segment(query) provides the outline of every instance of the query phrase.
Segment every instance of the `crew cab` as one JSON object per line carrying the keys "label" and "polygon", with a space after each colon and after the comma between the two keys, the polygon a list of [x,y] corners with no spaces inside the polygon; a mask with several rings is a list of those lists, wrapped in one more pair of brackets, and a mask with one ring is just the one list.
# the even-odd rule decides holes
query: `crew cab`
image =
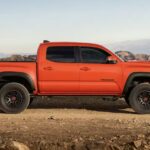
{"label": "crew cab", "polygon": [[45,41],[41,43],[38,49],[37,58],[36,62],[0,62],[0,107],[3,112],[8,113],[19,113],[25,110],[29,105],[32,100],[32,96],[56,96],[61,95],[69,96],[71,95],[76,96],[85,95],[117,98],[124,97],[129,106],[130,106],[138,113],[150,113],[150,62],[126,62],[124,61],[109,50],[101,45],[89,43],[69,42],[53,42]]}

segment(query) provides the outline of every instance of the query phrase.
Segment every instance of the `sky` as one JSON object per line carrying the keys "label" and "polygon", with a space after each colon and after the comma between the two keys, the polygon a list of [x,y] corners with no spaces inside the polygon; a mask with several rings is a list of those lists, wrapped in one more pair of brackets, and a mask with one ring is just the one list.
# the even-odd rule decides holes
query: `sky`
{"label": "sky", "polygon": [[38,46],[43,40],[58,41],[75,41],[88,42],[99,43],[105,45],[110,45],[108,44],[124,41],[150,39],[150,0],[85,0],[0,0],[0,53],[21,53],[19,52],[28,53],[36,53]]}

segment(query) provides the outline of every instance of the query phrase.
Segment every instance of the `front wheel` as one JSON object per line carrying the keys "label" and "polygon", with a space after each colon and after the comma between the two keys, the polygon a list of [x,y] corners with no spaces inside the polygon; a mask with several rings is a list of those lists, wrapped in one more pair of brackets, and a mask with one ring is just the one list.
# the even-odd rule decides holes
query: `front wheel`
{"label": "front wheel", "polygon": [[25,110],[28,106],[30,102],[30,96],[28,91],[22,84],[16,83],[9,83],[5,85],[1,88],[0,93],[0,106],[2,111],[6,113],[10,113],[14,114],[15,113],[19,113]]}
{"label": "front wheel", "polygon": [[150,84],[147,83],[143,83],[138,85],[131,91],[129,98],[129,101],[130,105],[137,113],[144,114],[149,114],[150,112]]}
{"label": "front wheel", "polygon": [[126,98],[124,98],[126,103],[127,103],[128,106],[130,106],[129,100],[129,96],[128,95],[124,97]]}

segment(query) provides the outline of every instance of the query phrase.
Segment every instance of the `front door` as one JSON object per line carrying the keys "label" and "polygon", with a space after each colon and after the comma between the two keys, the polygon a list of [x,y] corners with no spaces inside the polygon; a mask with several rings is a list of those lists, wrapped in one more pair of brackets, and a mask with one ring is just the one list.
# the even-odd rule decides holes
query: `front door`
{"label": "front door", "polygon": [[80,47],[80,56],[81,62],[79,66],[80,72],[80,91],[82,94],[91,95],[91,94],[96,95],[114,95],[114,94],[118,95],[120,91],[119,82],[121,82],[122,78],[121,64],[120,66],[119,63],[115,64],[111,64],[107,63],[107,59],[110,54],[100,49],[88,47]]}

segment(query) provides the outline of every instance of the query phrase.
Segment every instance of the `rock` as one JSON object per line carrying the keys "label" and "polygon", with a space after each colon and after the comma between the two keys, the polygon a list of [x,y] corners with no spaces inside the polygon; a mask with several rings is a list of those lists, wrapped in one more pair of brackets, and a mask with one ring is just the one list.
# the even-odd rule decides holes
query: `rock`
{"label": "rock", "polygon": [[54,120],[56,119],[52,116],[51,116],[47,119],[50,120]]}
{"label": "rock", "polygon": [[14,54],[16,55],[11,55],[10,57],[0,58],[0,61],[24,61],[26,62],[31,61],[35,61],[36,59],[36,55],[26,55],[22,56],[24,55]]}
{"label": "rock", "polygon": [[[98,143],[91,142],[93,143],[87,142],[85,147],[86,149],[87,150],[110,150],[108,149],[107,148],[106,144],[98,142]],[[78,149],[77,148],[77,150],[78,150]],[[82,150],[82,149],[81,148],[81,150]]]}
{"label": "rock", "polygon": [[79,137],[79,141],[84,141],[82,137]]}
{"label": "rock", "polygon": [[113,141],[117,140],[117,137],[113,137],[112,136],[111,141]]}
{"label": "rock", "polygon": [[86,150],[86,144],[85,146],[84,142],[76,142],[78,143],[73,143],[71,146],[72,149],[75,150]]}
{"label": "rock", "polygon": [[1,136],[0,137],[0,146],[3,142],[3,140]]}
{"label": "rock", "polygon": [[149,59],[149,56],[146,54],[136,54],[135,56],[137,61],[138,60],[144,61]]}
{"label": "rock", "polygon": [[128,51],[119,51],[115,52],[118,56],[125,60],[130,61],[137,61],[135,60],[140,61],[149,61],[150,60],[150,56],[146,54],[134,54]]}
{"label": "rock", "polygon": [[141,134],[139,134],[138,137],[138,139],[142,139],[140,138],[144,139],[145,137],[145,135]]}
{"label": "rock", "polygon": [[63,145],[64,149],[68,149],[68,145],[70,145],[66,142],[64,142]]}
{"label": "rock", "polygon": [[[49,146],[49,145],[46,140],[42,139],[44,140],[39,141],[39,142],[38,146],[39,150],[47,150]],[[53,145],[51,145],[51,149],[56,149],[57,145],[58,147],[57,143],[58,142],[54,143],[50,143]]]}
{"label": "rock", "polygon": [[133,119],[133,123],[137,123],[138,122],[137,119]]}
{"label": "rock", "polygon": [[145,145],[144,148],[145,149],[149,150],[150,148],[150,146],[149,145]]}
{"label": "rock", "polygon": [[124,60],[135,60],[136,59],[134,54],[130,53],[132,52],[124,51],[117,51],[116,54]]}
{"label": "rock", "polygon": [[74,143],[78,143],[80,141],[78,139],[74,139],[73,141]]}
{"label": "rock", "polygon": [[134,141],[133,143],[136,148],[139,148],[142,144],[142,140],[136,140],[138,141]]}
{"label": "rock", "polygon": [[149,136],[145,138],[148,139],[146,140],[150,141],[150,136]]}
{"label": "rock", "polygon": [[1,144],[3,145],[0,145],[0,150],[6,150],[6,148],[5,144]]}
{"label": "rock", "polygon": [[149,143],[145,140],[143,140],[142,143],[142,145],[147,145]]}
{"label": "rock", "polygon": [[100,135],[99,140],[103,140],[105,138],[101,136]]}
{"label": "rock", "polygon": [[114,144],[115,145],[110,145],[105,148],[107,150],[122,150],[119,146]]}
{"label": "rock", "polygon": [[123,149],[124,150],[136,150],[138,149],[133,146],[134,145],[126,144]]}
{"label": "rock", "polygon": [[15,141],[10,141],[12,142],[8,142],[5,147],[6,149],[11,150],[30,150],[25,144]]}
{"label": "rock", "polygon": [[120,119],[116,120],[120,123],[122,123],[122,120]]}
{"label": "rock", "polygon": [[150,145],[150,141],[146,142],[149,144],[147,145]]}
{"label": "rock", "polygon": [[150,122],[145,122],[145,126],[150,126]]}

